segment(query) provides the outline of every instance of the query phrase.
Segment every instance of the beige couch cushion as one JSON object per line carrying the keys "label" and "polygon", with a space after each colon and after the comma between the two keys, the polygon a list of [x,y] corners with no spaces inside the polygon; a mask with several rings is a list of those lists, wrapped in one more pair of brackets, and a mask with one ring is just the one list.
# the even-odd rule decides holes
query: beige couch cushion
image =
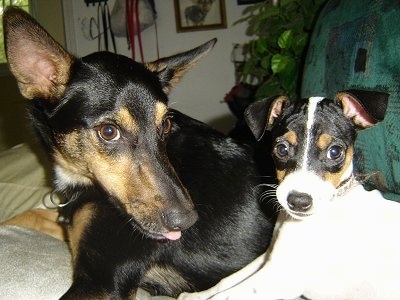
{"label": "beige couch cushion", "polygon": [[50,170],[48,161],[45,160],[39,152],[35,153],[26,144],[20,144],[10,149],[0,152],[0,222],[32,208],[42,206],[42,201],[45,195],[51,192],[49,176]]}

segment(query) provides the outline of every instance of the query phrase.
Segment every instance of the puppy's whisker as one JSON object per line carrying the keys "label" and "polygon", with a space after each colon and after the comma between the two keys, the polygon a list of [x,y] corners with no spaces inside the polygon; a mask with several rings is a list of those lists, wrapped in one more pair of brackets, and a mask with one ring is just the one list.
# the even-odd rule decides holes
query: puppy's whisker
{"label": "puppy's whisker", "polygon": [[262,183],[257,186],[265,186],[270,187],[276,189],[278,186],[278,184],[266,183]]}
{"label": "puppy's whisker", "polygon": [[258,176],[258,178],[271,178],[275,179],[275,177],[270,175],[260,175],[262,176]]}

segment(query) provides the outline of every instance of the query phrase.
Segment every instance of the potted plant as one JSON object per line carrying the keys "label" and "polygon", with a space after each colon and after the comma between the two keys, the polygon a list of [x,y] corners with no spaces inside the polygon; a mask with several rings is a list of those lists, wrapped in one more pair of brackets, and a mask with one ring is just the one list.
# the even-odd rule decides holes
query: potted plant
{"label": "potted plant", "polygon": [[319,11],[326,0],[268,0],[251,5],[244,10],[242,18],[235,23],[248,22],[247,35],[254,37],[245,45],[243,53],[245,60],[241,66],[240,71],[242,82],[254,84],[257,88],[255,95],[255,100],[280,94],[295,97],[299,96],[299,85],[306,51],[315,20]]}

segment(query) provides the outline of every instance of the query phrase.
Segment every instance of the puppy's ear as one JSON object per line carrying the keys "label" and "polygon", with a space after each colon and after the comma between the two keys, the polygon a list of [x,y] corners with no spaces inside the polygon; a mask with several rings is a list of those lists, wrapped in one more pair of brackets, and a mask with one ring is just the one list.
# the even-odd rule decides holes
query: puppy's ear
{"label": "puppy's ear", "polygon": [[10,69],[17,81],[21,94],[28,99],[40,98],[52,100],[59,99],[64,92],[67,83],[69,79],[70,68],[74,58],[62,48],[29,14],[22,10],[14,7],[8,7],[3,14],[3,20],[4,38],[6,54]]}
{"label": "puppy's ear", "polygon": [[247,124],[257,140],[261,140],[266,130],[271,130],[276,121],[282,113],[285,102],[289,99],[285,96],[279,96],[277,97],[269,98],[254,102],[247,107],[244,113],[244,117]]}
{"label": "puppy's ear", "polygon": [[371,127],[384,119],[388,102],[389,94],[381,92],[358,90],[347,90],[338,93],[335,98],[335,101],[341,105],[345,116],[353,121],[355,125],[363,129]]}
{"label": "puppy's ear", "polygon": [[214,46],[217,40],[215,38],[198,47],[188,51],[168,57],[159,59],[159,60],[153,62],[145,63],[145,65],[151,72],[156,72],[159,78],[165,93],[167,94],[171,91],[172,86],[179,82],[182,77],[194,64],[208,53]]}

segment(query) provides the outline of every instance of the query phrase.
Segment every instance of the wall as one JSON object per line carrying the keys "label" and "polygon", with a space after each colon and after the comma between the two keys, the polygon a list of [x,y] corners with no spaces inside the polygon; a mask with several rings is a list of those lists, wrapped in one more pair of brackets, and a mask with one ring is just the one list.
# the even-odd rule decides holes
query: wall
{"label": "wall", "polygon": [[35,17],[41,24],[60,44],[65,45],[65,35],[63,21],[62,0],[54,0],[50,1],[46,0],[34,0],[33,3],[33,14]]}
{"label": "wall", "polygon": [[[27,100],[23,98],[20,94],[15,80],[5,68],[0,75],[0,85],[1,89],[0,98],[1,107],[0,112],[0,151],[8,148],[22,142],[30,142],[35,139],[34,135],[30,129],[30,125],[27,119],[26,108]],[[33,13],[35,17],[49,32],[55,39],[63,45],[65,45],[63,18],[61,0],[35,0],[33,3]]]}
{"label": "wall", "polygon": [[[215,37],[219,39],[213,51],[193,68],[174,89],[170,95],[171,107],[178,109],[193,117],[208,123],[225,132],[229,130],[235,121],[226,104],[221,102],[226,94],[235,85],[234,66],[231,60],[231,52],[234,43],[242,43],[249,38],[245,35],[246,23],[233,25],[241,16],[245,6],[237,4],[236,0],[225,0],[228,29],[223,29],[180,33],[176,32],[173,0],[155,0],[156,8],[158,14],[157,23],[160,57],[165,56],[193,48]],[[97,6],[91,5],[87,7],[83,0],[77,1],[64,0],[64,11],[66,26],[68,48],[78,56],[82,56],[97,50],[97,40],[91,40],[87,39],[90,21],[91,17],[97,18]],[[157,57],[154,25],[142,33],[146,61],[155,60]],[[131,55],[127,47],[126,38],[117,38],[117,49],[120,54]],[[111,11],[116,0],[109,0],[108,3]]]}

